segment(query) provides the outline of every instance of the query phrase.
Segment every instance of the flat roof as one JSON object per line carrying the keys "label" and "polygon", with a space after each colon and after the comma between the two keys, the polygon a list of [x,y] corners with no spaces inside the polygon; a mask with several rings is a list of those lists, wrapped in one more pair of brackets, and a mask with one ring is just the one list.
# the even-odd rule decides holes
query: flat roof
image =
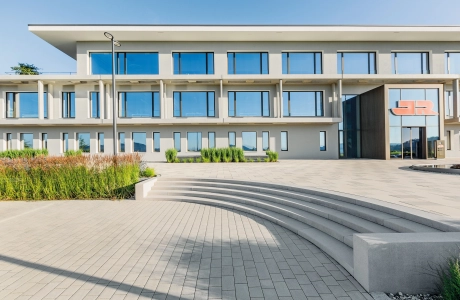
{"label": "flat roof", "polygon": [[33,33],[55,47],[73,58],[76,58],[76,42],[81,41],[108,41],[102,33],[109,31],[119,42],[150,41],[249,41],[255,42],[272,41],[356,41],[360,42],[369,41],[419,41],[438,42],[445,41],[456,42],[460,41],[460,25],[450,26],[416,26],[342,25],[153,25],[129,24],[30,24],[28,28]]}

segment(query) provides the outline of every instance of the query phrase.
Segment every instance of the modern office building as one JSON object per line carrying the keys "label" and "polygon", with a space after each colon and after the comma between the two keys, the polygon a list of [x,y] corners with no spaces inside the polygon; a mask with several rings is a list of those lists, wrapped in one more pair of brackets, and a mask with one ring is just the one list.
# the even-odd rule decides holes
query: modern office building
{"label": "modern office building", "polygon": [[146,161],[163,161],[165,150],[175,147],[183,156],[207,147],[238,146],[249,153],[262,154],[268,149],[278,151],[281,159],[312,159],[373,158],[382,159],[431,158],[435,156],[435,140],[445,140],[446,157],[460,157],[459,81],[460,77],[460,26],[421,27],[413,26],[268,26],[102,25],[29,25],[31,32],[76,60],[77,74],[43,74],[34,76],[0,75],[0,149],[47,148],[51,155],[59,155],[70,149],[94,153],[112,153],[113,144],[112,123],[113,96],[111,92],[111,42],[103,34],[109,31],[122,45],[116,49],[117,146],[120,152],[142,152]]}

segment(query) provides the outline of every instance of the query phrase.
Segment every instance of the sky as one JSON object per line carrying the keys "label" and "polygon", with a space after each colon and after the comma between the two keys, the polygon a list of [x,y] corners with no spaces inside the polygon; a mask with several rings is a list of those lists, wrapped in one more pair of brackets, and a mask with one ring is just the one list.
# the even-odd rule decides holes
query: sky
{"label": "sky", "polygon": [[229,0],[93,0],[28,0],[14,1],[0,0],[2,15],[0,19],[0,75],[10,72],[10,68],[20,62],[33,64],[41,68],[41,72],[76,72],[76,61],[28,31],[27,24],[250,24],[343,25],[460,25],[460,0]]}

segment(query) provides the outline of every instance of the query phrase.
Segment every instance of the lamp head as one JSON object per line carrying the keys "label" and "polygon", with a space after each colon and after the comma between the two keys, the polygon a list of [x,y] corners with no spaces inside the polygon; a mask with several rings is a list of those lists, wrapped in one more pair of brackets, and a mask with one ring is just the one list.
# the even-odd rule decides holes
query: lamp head
{"label": "lamp head", "polygon": [[104,32],[104,34],[108,39],[113,40],[113,35],[108,32]]}

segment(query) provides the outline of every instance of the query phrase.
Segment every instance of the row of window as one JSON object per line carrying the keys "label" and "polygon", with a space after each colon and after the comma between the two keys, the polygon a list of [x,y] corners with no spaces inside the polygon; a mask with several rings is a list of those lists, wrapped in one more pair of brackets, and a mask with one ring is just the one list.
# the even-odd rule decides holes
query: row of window
{"label": "row of window", "polygon": [[[233,117],[270,117],[270,110],[269,91],[251,91],[243,92],[228,92],[228,116]],[[215,92],[173,92],[173,117],[215,117]],[[158,92],[119,92],[119,117],[126,118],[160,117],[160,101]],[[283,116],[288,117],[301,117],[324,116],[323,101],[323,92],[317,91],[301,92],[283,92]],[[38,93],[7,93],[7,118],[38,118]],[[62,92],[62,118],[75,118],[75,92]],[[89,105],[91,118],[100,118],[100,104],[99,92],[90,92]],[[44,103],[44,115],[47,119],[47,101],[45,92]]]}
{"label": "row of window", "polygon": [[[242,131],[242,149],[245,151],[258,151],[257,132],[253,131]],[[202,132],[186,132],[187,152],[199,152],[202,148]],[[132,152],[147,152],[147,132],[132,132]],[[77,133],[78,149],[89,154],[90,151],[90,133]],[[20,149],[33,149],[33,133],[20,133]],[[270,150],[270,133],[267,131],[262,131],[262,151]],[[280,137],[281,151],[288,151],[288,131],[281,131]],[[173,141],[174,147],[178,152],[182,152],[181,141],[181,132],[173,132]],[[152,136],[153,140],[153,152],[160,152],[160,132],[153,132]],[[104,148],[105,144],[103,131],[97,134],[97,152],[104,153]],[[118,135],[119,142],[118,147],[118,152],[126,152],[125,140],[127,135],[123,132],[119,132]],[[326,151],[326,131],[320,131],[319,135],[320,151]],[[216,132],[208,132],[208,148],[216,148]],[[69,133],[62,133],[62,148],[63,152],[69,150]],[[228,147],[236,147],[236,132],[232,131],[228,133]],[[48,133],[41,133],[41,149],[48,149]],[[6,133],[6,142],[7,150],[13,149],[12,144],[12,133]]]}
{"label": "row of window", "polygon": [[[154,52],[142,53],[137,52],[116,53],[116,74],[159,74],[159,68],[158,53]],[[269,52],[227,52],[228,74],[269,74]],[[322,52],[282,52],[282,74],[322,74]],[[214,74],[214,53],[210,52],[195,53],[185,52],[172,54],[173,60],[173,74]],[[337,74],[377,74],[376,52],[337,52]],[[429,52],[392,52],[392,74],[429,74]],[[91,73],[97,75],[112,73],[112,53],[90,53],[91,65]],[[447,52],[446,57],[446,74],[460,74],[460,52]]]}

